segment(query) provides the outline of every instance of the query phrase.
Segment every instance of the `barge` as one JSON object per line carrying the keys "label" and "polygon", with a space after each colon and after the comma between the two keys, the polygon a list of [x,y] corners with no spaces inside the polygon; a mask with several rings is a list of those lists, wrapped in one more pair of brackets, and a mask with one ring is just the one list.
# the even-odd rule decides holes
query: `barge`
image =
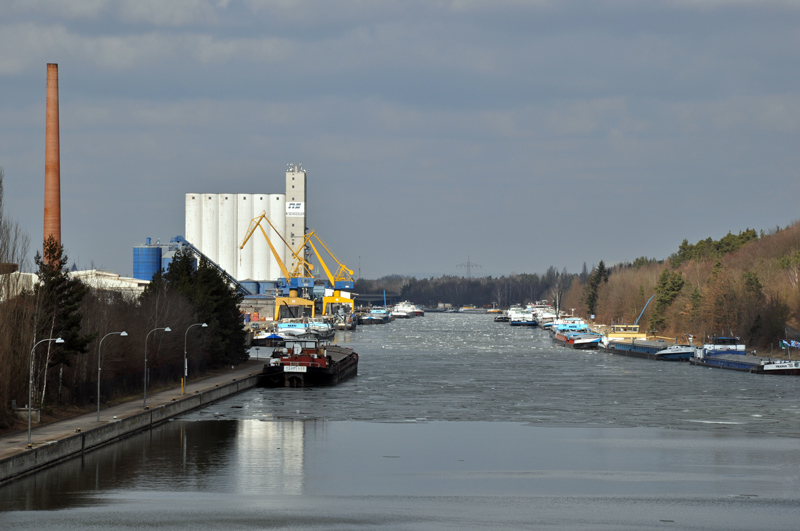
{"label": "barge", "polygon": [[711,343],[704,344],[702,348],[698,348],[696,354],[690,359],[690,363],[701,366],[726,369],[761,374],[771,374],[800,375],[800,361],[786,360],[750,355],[745,351],[745,345],[738,342],[738,338],[714,337]]}
{"label": "barge", "polygon": [[276,348],[260,374],[259,385],[265,387],[302,387],[333,386],[357,375],[359,355],[351,349],[330,344],[313,333],[284,339],[284,346]]}
{"label": "barge", "polygon": [[612,341],[608,341],[605,347],[606,352],[631,357],[646,359],[666,361],[688,361],[695,353],[695,348],[689,345],[669,344],[662,340],[652,340],[632,338],[626,339],[617,339]]}
{"label": "barge", "polygon": [[550,330],[552,337],[555,341],[560,342],[567,346],[577,349],[595,349],[600,343],[601,339],[601,335],[591,331],[588,325],[579,318],[564,318],[559,324],[554,324]]}

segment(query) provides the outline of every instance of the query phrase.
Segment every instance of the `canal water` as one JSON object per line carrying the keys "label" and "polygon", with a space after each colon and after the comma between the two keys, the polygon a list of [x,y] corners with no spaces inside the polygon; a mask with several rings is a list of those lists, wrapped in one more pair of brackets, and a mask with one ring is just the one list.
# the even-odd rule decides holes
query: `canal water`
{"label": "canal water", "polygon": [[[174,420],[160,427],[0,488],[0,529],[377,529],[566,529],[797,530],[800,513],[800,377],[767,376],[615,356],[598,351],[576,351],[555,345],[544,331],[494,323],[490,315],[430,314],[420,318],[364,327],[337,336],[337,343],[354,347],[360,355],[359,376],[337,387],[314,389],[254,389]],[[269,349],[261,348],[250,353],[263,357]]]}

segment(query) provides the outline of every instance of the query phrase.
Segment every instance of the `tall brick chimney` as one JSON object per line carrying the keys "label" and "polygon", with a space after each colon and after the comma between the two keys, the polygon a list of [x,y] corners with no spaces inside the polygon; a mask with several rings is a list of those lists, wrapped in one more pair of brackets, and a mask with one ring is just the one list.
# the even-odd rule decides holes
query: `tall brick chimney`
{"label": "tall brick chimney", "polygon": [[60,183],[60,154],[59,129],[58,64],[48,63],[47,68],[46,118],[45,190],[44,213],[44,242],[51,234],[59,245],[61,241]]}

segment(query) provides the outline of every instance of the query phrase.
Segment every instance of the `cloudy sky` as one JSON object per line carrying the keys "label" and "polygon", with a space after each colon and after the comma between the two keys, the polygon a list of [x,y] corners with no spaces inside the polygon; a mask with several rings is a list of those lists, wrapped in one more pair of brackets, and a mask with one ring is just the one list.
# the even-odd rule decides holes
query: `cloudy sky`
{"label": "cloudy sky", "polygon": [[40,247],[43,213],[46,63],[59,64],[63,242],[72,263],[132,275],[132,248],[150,237],[164,241],[184,232],[184,193],[283,193],[286,163],[301,162],[308,173],[308,223],[343,261],[369,279],[395,273],[422,276],[466,273],[465,262],[481,265],[472,275],[543,272],[550,265],[578,273],[584,263],[631,261],[640,256],[666,258],[686,237],[690,242],[751,228],[767,231],[797,221],[800,159],[800,0],[405,0],[401,1],[357,0],[4,0],[0,6],[0,165],[5,171],[5,211],[31,235],[32,252]]}

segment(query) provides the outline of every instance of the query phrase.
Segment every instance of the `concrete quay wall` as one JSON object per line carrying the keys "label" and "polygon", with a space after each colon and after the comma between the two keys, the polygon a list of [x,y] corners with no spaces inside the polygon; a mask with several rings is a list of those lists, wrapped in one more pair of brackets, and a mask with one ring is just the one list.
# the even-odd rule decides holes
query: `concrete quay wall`
{"label": "concrete quay wall", "polygon": [[0,485],[106,445],[139,432],[156,426],[178,415],[197,409],[256,386],[259,375],[253,375],[181,398],[114,421],[99,427],[83,430],[43,445],[4,459],[0,463]]}

